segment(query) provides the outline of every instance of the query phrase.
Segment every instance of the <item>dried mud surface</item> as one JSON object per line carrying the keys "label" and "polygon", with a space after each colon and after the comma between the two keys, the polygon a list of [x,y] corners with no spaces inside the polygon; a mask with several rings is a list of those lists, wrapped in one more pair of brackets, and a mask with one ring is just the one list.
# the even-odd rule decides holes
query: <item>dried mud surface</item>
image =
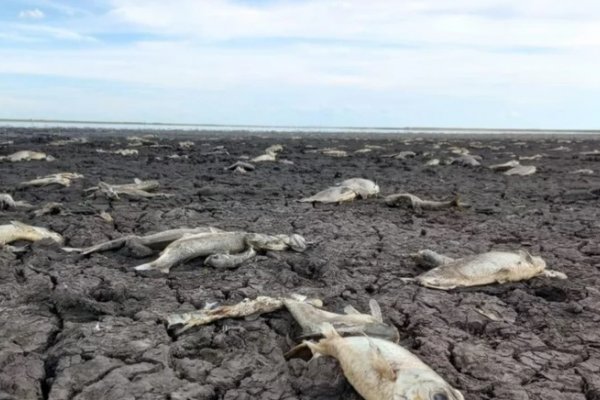
{"label": "dried mud surface", "polygon": [[[178,138],[166,137],[159,142],[170,147],[138,147],[139,157],[95,153],[95,149],[126,147],[125,135],[91,135],[89,143],[56,147],[47,145],[55,136],[10,128],[0,133],[0,142],[13,138],[14,144],[0,148],[1,155],[23,149],[42,150],[58,158],[53,162],[0,163],[0,190],[37,205],[53,200],[64,203],[66,214],[32,218],[27,210],[1,211],[1,225],[13,219],[51,228],[67,237],[67,246],[84,246],[131,233],[141,234],[184,226],[211,226],[269,233],[299,233],[315,244],[304,253],[282,252],[264,254],[234,270],[203,268],[201,259],[173,268],[168,276],[136,274],[131,268],[143,261],[125,249],[82,257],[62,252],[57,244],[39,241],[23,254],[0,253],[0,399],[324,399],[359,399],[333,359],[283,360],[299,328],[285,311],[243,320],[228,320],[190,330],[177,338],[165,328],[164,315],[201,308],[208,302],[233,303],[252,296],[300,293],[321,297],[327,309],[340,311],[346,303],[366,311],[371,297],[381,304],[385,319],[399,328],[403,344],[464,393],[466,399],[600,400],[600,190],[600,163],[577,158],[578,152],[600,149],[598,138],[578,138],[568,142],[557,138],[408,138],[261,137],[196,135],[191,150],[177,149]],[[538,278],[525,282],[442,292],[423,288],[397,279],[422,272],[406,255],[426,247],[455,257],[495,249],[527,249],[570,277],[567,281]],[[404,190],[428,199],[445,199],[458,192],[472,208],[418,213],[387,207],[377,198],[340,205],[310,205],[295,201],[352,176],[376,179],[384,195]],[[468,148],[488,165],[523,156],[545,153],[543,159],[521,162],[538,166],[538,173],[528,177],[506,176],[482,167],[424,166],[423,151],[445,156],[452,145]],[[103,180],[121,184],[135,178],[160,180],[160,191],[175,194],[172,198],[143,201],[88,199],[81,190]],[[259,163],[256,170],[245,175],[223,170],[242,155],[256,156],[274,142],[285,146],[281,157],[295,164]],[[85,174],[69,188],[16,189],[18,182],[61,170]],[[327,146],[348,150],[348,158],[334,158],[306,151]],[[416,151],[417,157],[405,160],[380,157],[405,150]],[[383,150],[352,154],[366,144],[385,146]],[[207,155],[215,146],[225,146],[230,155]],[[114,217],[112,225],[97,217],[102,209]],[[593,175],[569,174],[584,167],[596,170]],[[190,156],[186,159],[166,159],[173,153]]]}

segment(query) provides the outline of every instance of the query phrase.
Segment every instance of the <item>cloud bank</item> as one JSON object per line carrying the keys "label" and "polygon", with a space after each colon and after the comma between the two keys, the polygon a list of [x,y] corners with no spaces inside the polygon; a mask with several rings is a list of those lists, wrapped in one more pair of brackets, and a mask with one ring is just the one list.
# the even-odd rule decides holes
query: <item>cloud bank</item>
{"label": "cloud bank", "polygon": [[[115,102],[115,92],[135,106],[130,114],[120,112],[121,118],[136,120],[151,115],[159,121],[226,123],[380,125],[446,125],[504,127],[557,127],[592,128],[600,126],[600,116],[585,113],[600,100],[600,6],[597,1],[579,0],[577,7],[558,0],[463,0],[443,2],[433,0],[375,1],[204,0],[200,2],[191,0],[112,0],[98,2],[93,10],[83,1],[76,6],[46,1],[34,9],[47,17],[32,24],[8,20],[0,30],[0,76],[28,77],[42,83],[40,90],[63,92],[70,89],[80,112],[98,119],[112,119],[98,104]],[[49,117],[57,110],[31,99],[14,87],[14,97],[3,112]],[[95,87],[111,88],[110,92],[92,92]],[[171,100],[172,104],[161,106],[160,98]]]}

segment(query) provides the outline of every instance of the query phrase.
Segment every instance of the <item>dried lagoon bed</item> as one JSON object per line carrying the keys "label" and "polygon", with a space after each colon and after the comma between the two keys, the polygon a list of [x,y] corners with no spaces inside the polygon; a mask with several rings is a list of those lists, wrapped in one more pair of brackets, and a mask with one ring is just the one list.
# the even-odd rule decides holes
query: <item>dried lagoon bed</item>
{"label": "dried lagoon bed", "polygon": [[[221,228],[273,233],[299,233],[315,244],[304,253],[279,252],[256,258],[233,270],[220,271],[202,266],[202,259],[173,268],[169,276],[136,274],[131,267],[142,262],[125,249],[83,257],[65,253],[51,243],[38,243],[22,255],[0,254],[0,398],[43,399],[359,399],[333,359],[285,361],[282,354],[290,348],[299,329],[285,310],[247,320],[228,320],[190,330],[178,338],[166,329],[164,315],[201,308],[208,302],[233,303],[248,297],[296,292],[322,298],[328,310],[339,311],[347,304],[366,311],[370,297],[378,300],[386,320],[400,328],[401,344],[413,352],[471,399],[600,399],[600,224],[598,208],[600,181],[600,162],[577,159],[578,152],[600,149],[600,142],[596,136],[456,136],[324,135],[212,133],[64,130],[4,129],[0,132],[0,141],[13,140],[15,144],[0,147],[1,155],[24,149],[45,151],[57,160],[0,164],[0,189],[31,203],[62,202],[71,215],[49,215],[32,219],[27,210],[1,212],[0,224],[13,220],[45,226],[65,235],[68,246],[79,247],[130,233],[141,234],[184,226],[212,225]],[[550,267],[569,274],[567,282],[540,278],[525,282],[443,292],[403,283],[399,278],[422,272],[406,255],[426,247],[454,257],[495,249],[525,249],[544,258]],[[473,207],[463,210],[445,210],[420,213],[386,207],[381,197],[340,205],[308,205],[295,201],[352,176],[376,180],[384,195],[402,191],[433,199],[448,199],[456,192]],[[533,176],[506,176],[483,167],[426,166],[422,152],[445,153],[450,146],[464,147],[483,157],[485,165],[502,163],[516,156],[546,155],[542,159],[521,162],[539,167]],[[175,196],[142,201],[87,199],[82,190],[102,180],[123,184],[136,178],[160,180],[160,190]],[[285,146],[280,156],[294,164],[264,162],[245,175],[223,170],[242,155],[257,156],[275,142]],[[62,170],[86,175],[67,188],[16,189],[19,182]],[[97,154],[96,148],[126,147],[125,135],[161,134],[160,144],[172,147],[135,147],[140,155]],[[59,134],[89,136],[89,143],[48,146]],[[336,159],[306,150],[332,147],[347,151],[351,156]],[[380,156],[411,150],[418,156],[400,160]],[[108,211],[115,221],[111,225],[98,217],[99,211]],[[225,146],[229,154],[204,155],[217,146]],[[385,147],[364,153],[352,153],[368,144]],[[178,150],[178,141],[192,139],[196,146]],[[571,170],[594,169],[594,175],[572,175]],[[189,158],[168,159],[174,152]]]}

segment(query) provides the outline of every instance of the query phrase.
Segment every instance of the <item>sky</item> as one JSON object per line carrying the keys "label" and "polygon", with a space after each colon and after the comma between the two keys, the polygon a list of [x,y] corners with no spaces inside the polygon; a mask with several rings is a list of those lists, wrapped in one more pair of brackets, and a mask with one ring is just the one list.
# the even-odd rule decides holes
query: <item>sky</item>
{"label": "sky", "polygon": [[0,118],[299,126],[428,127],[600,129],[600,0],[583,0],[351,0],[3,0],[0,9]]}

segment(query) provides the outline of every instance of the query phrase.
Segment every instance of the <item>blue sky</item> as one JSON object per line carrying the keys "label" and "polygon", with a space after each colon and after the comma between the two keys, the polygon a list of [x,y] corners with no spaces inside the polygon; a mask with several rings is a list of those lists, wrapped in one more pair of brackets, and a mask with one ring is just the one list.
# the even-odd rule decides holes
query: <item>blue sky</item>
{"label": "blue sky", "polygon": [[365,126],[458,126],[462,127],[600,129],[600,1],[578,0],[577,7],[563,0],[310,0],[84,0],[3,0],[0,10],[0,118],[20,118],[232,124]]}

